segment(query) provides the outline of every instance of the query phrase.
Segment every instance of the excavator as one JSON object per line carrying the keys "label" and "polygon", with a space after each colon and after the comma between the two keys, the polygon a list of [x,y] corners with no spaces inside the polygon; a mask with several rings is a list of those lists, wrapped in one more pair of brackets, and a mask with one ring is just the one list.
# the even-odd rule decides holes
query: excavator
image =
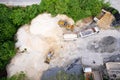
{"label": "excavator", "polygon": [[51,59],[52,59],[52,58],[54,54],[55,53],[51,50],[52,51],[49,51],[46,57],[45,62],[45,63],[49,64]]}
{"label": "excavator", "polygon": [[59,19],[58,24],[60,27],[64,27],[68,30],[69,30],[73,31],[74,29],[74,25],[70,25],[66,20],[60,20]]}

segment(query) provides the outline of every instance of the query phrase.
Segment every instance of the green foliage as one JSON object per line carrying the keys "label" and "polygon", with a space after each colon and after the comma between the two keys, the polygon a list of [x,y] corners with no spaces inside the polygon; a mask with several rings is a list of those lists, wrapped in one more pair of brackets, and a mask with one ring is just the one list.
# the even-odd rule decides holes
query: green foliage
{"label": "green foliage", "polygon": [[16,29],[12,23],[9,17],[9,16],[11,13],[11,8],[6,7],[6,6],[1,4],[0,7],[0,70],[4,69],[5,67],[8,63],[11,58],[15,54],[14,49],[14,42],[10,40],[13,40],[13,37],[16,31]]}
{"label": "green foliage", "polygon": [[9,16],[11,12],[11,9],[2,4],[0,6],[0,23],[3,23],[10,22]]}
{"label": "green foliage", "polygon": [[42,8],[44,5],[44,9],[43,10],[54,15],[61,14],[65,14],[69,16],[70,17],[71,17],[76,21],[89,16],[96,16],[99,12],[100,14],[100,12],[103,7],[108,5],[108,2],[107,4],[103,2],[105,1],[103,0],[42,0],[41,5],[42,3]]}
{"label": "green foliage", "polygon": [[16,74],[9,78],[3,77],[5,78],[0,79],[1,80],[29,80],[25,74],[24,72],[20,72],[19,74]]}
{"label": "green foliage", "polygon": [[4,5],[0,5],[0,43],[2,41],[3,42],[7,40],[10,40],[12,38],[16,31],[16,29],[12,23],[9,17],[9,16],[11,13],[11,9],[7,7]]}
{"label": "green foliage", "polygon": [[25,9],[25,14],[26,12],[25,17],[25,21],[24,19],[25,23],[28,23],[35,17],[39,14],[40,14],[39,7],[39,5],[33,5],[31,6],[27,6]]}
{"label": "green foliage", "polygon": [[6,7],[6,6],[1,4],[0,7],[0,70],[5,69],[6,65],[8,64],[10,59],[14,56],[15,52],[14,51],[14,43],[13,38],[16,31],[16,28],[12,22],[9,15],[11,14],[12,10],[11,8]]}
{"label": "green foliage", "polygon": [[0,41],[4,42],[4,41],[12,39],[16,31],[16,28],[13,26],[15,25],[13,25],[9,22],[5,22],[7,23],[1,23],[0,26]]}
{"label": "green foliage", "polygon": [[120,29],[120,26],[115,26],[116,29]]}
{"label": "green foliage", "polygon": [[6,66],[9,62],[11,58],[15,55],[14,46],[14,36],[18,28],[22,25],[26,23],[29,23],[31,19],[32,19],[37,15],[39,14],[39,7],[38,5],[34,5],[26,7],[27,8],[17,7],[11,7],[13,8],[5,7],[7,6],[1,4],[0,7],[0,70],[5,69]]}
{"label": "green foliage", "polygon": [[21,26],[19,25],[24,24],[25,16],[26,16],[23,8],[17,8],[19,9],[14,9],[11,14],[10,17],[10,19],[12,19],[13,24],[18,25],[16,26]]}
{"label": "green foliage", "polygon": [[56,76],[53,76],[48,79],[43,79],[46,80],[84,80],[84,78],[85,80],[84,75],[80,74],[82,75],[70,74],[65,73],[67,72],[61,71],[59,72],[58,72]]}
{"label": "green foliage", "polygon": [[13,9],[10,15],[10,19],[12,20],[13,24],[17,26],[18,27],[27,23],[28,23],[35,17],[39,14],[40,14],[39,9],[39,5],[33,5],[31,6],[27,6],[26,8],[18,7],[17,8],[13,7],[12,9]]}
{"label": "green foliage", "polygon": [[26,73],[21,72],[21,73],[14,75],[11,77],[6,80],[28,80],[26,75],[24,74]]}
{"label": "green foliage", "polygon": [[14,47],[14,42],[12,41],[5,41],[7,42],[0,43],[0,70],[4,69],[7,64],[8,64],[10,59],[14,56],[15,52]]}

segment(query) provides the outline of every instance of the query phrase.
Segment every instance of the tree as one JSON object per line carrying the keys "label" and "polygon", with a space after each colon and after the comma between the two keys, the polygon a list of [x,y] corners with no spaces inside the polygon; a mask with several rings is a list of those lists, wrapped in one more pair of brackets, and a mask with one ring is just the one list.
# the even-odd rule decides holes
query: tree
{"label": "tree", "polygon": [[50,13],[54,15],[61,14],[65,14],[72,18],[76,21],[89,16],[96,16],[101,11],[102,7],[107,5],[108,4],[104,3],[104,0],[42,0],[41,4],[40,4],[44,11]]}
{"label": "tree", "polygon": [[13,25],[9,22],[6,21],[6,23],[1,23],[0,26],[0,41],[4,42],[4,41],[13,39],[14,35],[16,31],[16,28],[13,26],[15,25]]}
{"label": "tree", "polygon": [[14,42],[12,41],[7,41],[3,43],[0,43],[0,70],[4,69],[9,62],[11,58],[15,55]]}
{"label": "tree", "polygon": [[10,15],[10,19],[11,19],[14,25],[20,26],[24,24],[25,24],[25,20],[24,22],[26,15],[24,9],[25,8],[19,8],[17,9],[13,9],[13,10]]}

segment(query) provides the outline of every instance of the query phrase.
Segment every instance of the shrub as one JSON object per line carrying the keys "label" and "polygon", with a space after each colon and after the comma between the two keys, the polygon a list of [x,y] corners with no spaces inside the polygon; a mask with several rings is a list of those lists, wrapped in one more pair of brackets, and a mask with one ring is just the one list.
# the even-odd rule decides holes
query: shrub
{"label": "shrub", "polygon": [[10,59],[14,56],[15,52],[14,47],[14,42],[12,41],[5,41],[7,42],[0,43],[0,70],[4,69],[7,64],[8,64]]}
{"label": "shrub", "polygon": [[0,40],[1,42],[5,42],[7,40],[11,40],[13,37],[16,31],[16,28],[13,26],[15,25],[13,25],[9,22],[5,22],[7,23],[1,23],[0,26]]}
{"label": "shrub", "polygon": [[54,15],[61,14],[65,14],[69,16],[70,17],[71,17],[76,21],[89,16],[96,16],[99,12],[100,14],[100,12],[103,7],[108,5],[108,3],[104,3],[104,0],[42,0],[42,1],[40,5],[42,4],[43,10]]}
{"label": "shrub", "polygon": [[19,9],[14,9],[11,14],[10,17],[11,21],[12,19],[13,24],[19,26],[23,24],[24,24],[25,17],[26,15],[25,14],[27,13],[25,13],[23,8],[17,8]]}
{"label": "shrub", "polygon": [[28,23],[35,17],[39,14],[40,14],[39,9],[39,5],[37,5],[33,4],[35,5],[24,7],[26,8],[22,7],[16,7],[18,8],[13,7],[12,9],[13,9],[10,15],[10,19],[12,20],[13,24],[17,26],[18,27],[27,23]]}

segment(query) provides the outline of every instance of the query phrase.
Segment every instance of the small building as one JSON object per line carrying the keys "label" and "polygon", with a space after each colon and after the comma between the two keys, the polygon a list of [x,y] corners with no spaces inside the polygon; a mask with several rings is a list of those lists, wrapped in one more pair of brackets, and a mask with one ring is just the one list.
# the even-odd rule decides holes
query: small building
{"label": "small building", "polygon": [[106,64],[106,68],[110,79],[116,80],[114,79],[120,79],[120,62],[109,62],[107,63]]}

